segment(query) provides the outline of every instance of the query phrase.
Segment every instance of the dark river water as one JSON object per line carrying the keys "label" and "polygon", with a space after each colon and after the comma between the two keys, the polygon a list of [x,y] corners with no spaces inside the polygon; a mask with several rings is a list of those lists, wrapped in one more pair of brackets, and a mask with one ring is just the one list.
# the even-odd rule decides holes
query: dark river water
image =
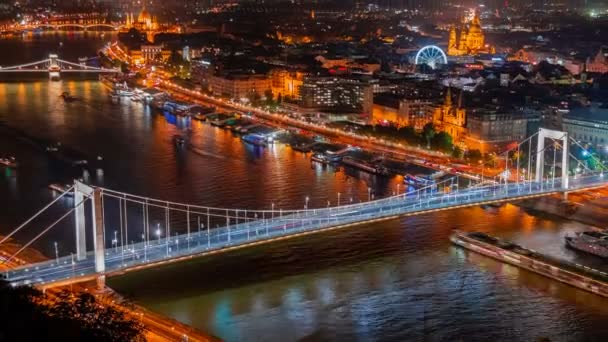
{"label": "dark river water", "polygon": [[[608,266],[600,260],[580,255],[563,247],[563,235],[585,229],[584,225],[529,212],[512,205],[491,209],[471,208],[407,218],[299,238],[110,279],[109,285],[144,306],[229,341],[488,341],[531,341],[544,336],[556,341],[608,340],[608,301],[449,245],[448,237],[453,228],[484,231],[513,240],[537,250],[608,271]],[[301,208],[309,195],[310,207],[336,203],[338,191],[343,199],[366,200],[369,186],[378,197],[395,192],[402,178],[384,179],[351,170],[337,170],[312,165],[306,156],[279,144],[264,149],[248,146],[230,132],[203,124],[160,115],[126,99],[117,105],[110,102],[106,90],[99,81],[74,79],[50,82],[43,77],[38,81],[0,83],[0,156],[14,155],[21,164],[17,170],[0,169],[0,234],[7,233],[53,198],[47,187],[51,182],[69,182],[76,177],[117,190],[175,201],[214,206],[241,208]],[[113,36],[62,34],[0,40],[0,49],[13,52],[0,56],[0,66],[44,58],[52,49],[67,61],[91,55]],[[50,158],[44,147],[47,142],[60,142],[76,154],[91,159],[102,156],[98,171],[91,167],[87,172]],[[59,254],[74,252],[73,231],[59,225],[34,245],[49,256],[53,256],[52,242],[59,241]],[[196,149],[176,149],[171,139],[174,134],[185,135]],[[81,100],[65,104],[58,96],[66,90]],[[39,232],[32,227],[16,237],[23,242]],[[67,200],[59,205],[64,209],[74,204]]]}

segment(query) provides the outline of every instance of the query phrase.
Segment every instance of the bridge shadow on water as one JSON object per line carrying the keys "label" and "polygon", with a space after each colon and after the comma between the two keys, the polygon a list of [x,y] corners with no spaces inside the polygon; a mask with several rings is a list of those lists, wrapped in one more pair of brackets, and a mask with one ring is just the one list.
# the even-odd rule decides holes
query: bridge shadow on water
{"label": "bridge shadow on water", "polygon": [[[351,265],[372,262],[402,253],[404,249],[412,248],[412,252],[425,252],[425,248],[415,248],[406,244],[411,237],[403,229],[409,222],[420,221],[422,218],[403,218],[372,224],[367,224],[348,229],[325,232],[247,248],[194,259],[173,264],[169,264],[114,277],[108,279],[108,285],[128,297],[143,298],[161,296],[167,298],[188,296],[203,293],[208,293],[260,283],[268,282],[276,279],[329,270],[335,267],[347,268]],[[449,235],[450,230],[446,228],[445,237]],[[443,242],[448,246],[447,237]]]}

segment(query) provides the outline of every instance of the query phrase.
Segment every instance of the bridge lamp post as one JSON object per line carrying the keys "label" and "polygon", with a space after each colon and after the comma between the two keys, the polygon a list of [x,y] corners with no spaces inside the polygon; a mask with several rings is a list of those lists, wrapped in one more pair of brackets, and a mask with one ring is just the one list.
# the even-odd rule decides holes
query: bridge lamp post
{"label": "bridge lamp post", "polygon": [[59,264],[58,248],[58,243],[56,242],[54,242],[54,246],[56,258],[56,263]]}
{"label": "bridge lamp post", "polygon": [[115,254],[117,251],[117,242],[118,244],[117,236],[117,232],[115,229],[114,234],[114,239],[112,241],[112,245],[113,245],[115,249]]}
{"label": "bridge lamp post", "polygon": [[310,199],[309,196],[306,196],[305,199],[305,204],[304,209],[308,209],[308,204]]}
{"label": "bridge lamp post", "polygon": [[339,191],[337,194],[337,206],[340,206],[340,198],[341,194]]}
{"label": "bridge lamp post", "polygon": [[157,240],[160,245],[160,238],[162,234],[162,232],[160,228],[160,224],[158,222],[157,224],[157,228],[155,232],[156,237],[157,235]]}
{"label": "bridge lamp post", "polygon": [[368,187],[368,201],[371,201],[371,187]]}

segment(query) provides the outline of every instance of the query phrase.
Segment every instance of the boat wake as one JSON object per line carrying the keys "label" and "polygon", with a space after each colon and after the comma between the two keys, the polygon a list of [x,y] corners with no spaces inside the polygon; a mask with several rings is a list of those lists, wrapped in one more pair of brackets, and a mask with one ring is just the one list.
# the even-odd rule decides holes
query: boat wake
{"label": "boat wake", "polygon": [[209,152],[199,148],[191,144],[189,144],[188,147],[188,149],[195,153],[199,155],[211,157],[218,159],[227,159],[226,157],[221,155]]}

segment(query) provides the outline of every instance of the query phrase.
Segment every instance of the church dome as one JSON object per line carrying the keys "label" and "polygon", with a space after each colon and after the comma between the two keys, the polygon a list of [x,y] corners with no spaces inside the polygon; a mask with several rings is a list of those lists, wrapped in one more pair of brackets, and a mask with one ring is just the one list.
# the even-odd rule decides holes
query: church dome
{"label": "church dome", "polygon": [[145,7],[144,7],[138,16],[138,22],[147,22],[147,21],[152,19],[152,18],[151,14],[147,11]]}
{"label": "church dome", "polygon": [[478,25],[472,24],[469,28],[468,30],[469,34],[481,34],[482,32],[481,27]]}

